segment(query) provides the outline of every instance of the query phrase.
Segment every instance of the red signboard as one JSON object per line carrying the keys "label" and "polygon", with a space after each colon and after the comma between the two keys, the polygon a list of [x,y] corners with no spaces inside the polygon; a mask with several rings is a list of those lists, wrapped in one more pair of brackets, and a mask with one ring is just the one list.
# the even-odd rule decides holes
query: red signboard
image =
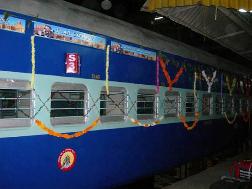
{"label": "red signboard", "polygon": [[67,53],[66,56],[66,73],[68,73],[79,74],[80,72],[80,58],[78,53]]}

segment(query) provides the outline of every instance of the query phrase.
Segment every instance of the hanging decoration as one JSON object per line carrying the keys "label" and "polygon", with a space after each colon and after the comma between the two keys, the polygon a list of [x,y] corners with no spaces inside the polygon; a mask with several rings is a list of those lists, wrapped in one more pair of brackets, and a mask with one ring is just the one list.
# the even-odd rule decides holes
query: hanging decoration
{"label": "hanging decoration", "polygon": [[221,73],[221,99],[223,99],[223,73]]}
{"label": "hanging decoration", "polygon": [[98,117],[96,120],[91,123],[91,125],[90,125],[81,131],[71,134],[65,134],[59,133],[49,128],[41,121],[36,119],[35,122],[36,125],[41,129],[48,133],[49,135],[61,138],[68,139],[76,138],[81,136],[85,134],[89,131],[93,129],[93,128],[97,126],[97,125],[100,121],[100,120]]}
{"label": "hanging decoration", "polygon": [[34,91],[35,83],[35,65],[36,67],[35,62],[35,36],[31,36],[31,59],[32,67],[31,82],[31,87]]}
{"label": "hanging decoration", "polygon": [[200,116],[199,112],[195,112],[194,120],[192,125],[190,127],[187,122],[186,124],[186,117],[182,115],[179,116],[180,121],[182,122],[184,126],[187,130],[191,130],[195,128],[196,127],[199,120],[199,116]]}
{"label": "hanging decoration", "polygon": [[245,94],[244,88],[245,86],[244,87],[244,82],[242,81],[240,81],[239,84],[242,94]]}
{"label": "hanging decoration", "polygon": [[[187,130],[191,130],[195,128],[196,127],[199,120],[199,116],[200,116],[199,112],[195,112],[193,124],[190,127],[186,122],[186,117],[182,115],[179,116],[180,121],[182,122],[184,126]],[[194,81],[193,90],[195,105],[195,109],[199,108],[198,107],[197,99],[196,88],[197,76],[197,72],[194,72]]]}
{"label": "hanging decoration", "polygon": [[251,88],[251,80],[248,79],[246,83],[245,84],[245,92],[246,96],[250,96]]}
{"label": "hanging decoration", "polygon": [[156,66],[156,93],[159,93],[160,92],[160,88],[159,81],[160,83],[159,78],[159,63],[160,59],[161,58],[157,57]]}
{"label": "hanging decoration", "polygon": [[147,127],[154,126],[160,124],[161,120],[163,120],[164,117],[163,116],[158,119],[150,123],[145,123],[145,124],[140,122],[140,121],[133,118],[129,118],[132,123],[140,126]]}
{"label": "hanging decoration", "polygon": [[215,80],[217,71],[215,71],[214,70],[213,75],[211,79],[208,78],[205,72],[205,69],[204,71],[203,69],[202,74],[204,78],[207,83],[208,87],[208,93],[212,92],[211,91],[211,88]]}
{"label": "hanging decoration", "polygon": [[106,77],[105,86],[107,95],[109,95],[109,59],[110,45],[107,45],[106,54]]}
{"label": "hanging decoration", "polygon": [[163,72],[167,81],[168,85],[168,90],[171,91],[172,91],[172,87],[174,83],[175,84],[179,79],[179,77],[183,74],[184,68],[182,67],[180,68],[175,77],[174,80],[171,80],[171,78],[167,69],[166,70],[166,66],[164,60],[160,58],[160,61],[159,62]]}
{"label": "hanging decoration", "polygon": [[226,81],[230,96],[232,96],[233,91],[236,85],[237,80],[236,79],[236,78],[233,79],[231,85],[229,79],[229,78],[230,77],[226,76]]}
{"label": "hanging decoration", "polygon": [[234,124],[234,122],[236,121],[237,115],[237,111],[235,114],[233,119],[231,120],[229,120],[227,115],[225,111],[224,114],[227,121],[230,125]]}

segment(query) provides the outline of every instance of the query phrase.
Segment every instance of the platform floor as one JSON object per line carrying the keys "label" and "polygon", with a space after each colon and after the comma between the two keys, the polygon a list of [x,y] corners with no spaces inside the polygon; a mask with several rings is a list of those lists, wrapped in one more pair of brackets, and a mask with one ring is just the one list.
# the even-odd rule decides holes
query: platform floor
{"label": "platform floor", "polygon": [[201,172],[192,176],[186,178],[171,185],[163,187],[162,189],[208,189],[212,183],[216,182],[218,180],[223,176],[227,175],[228,174],[228,170],[230,166],[234,160],[245,159],[252,159],[252,152],[247,152],[249,153],[244,153],[240,155],[228,159],[220,163]]}

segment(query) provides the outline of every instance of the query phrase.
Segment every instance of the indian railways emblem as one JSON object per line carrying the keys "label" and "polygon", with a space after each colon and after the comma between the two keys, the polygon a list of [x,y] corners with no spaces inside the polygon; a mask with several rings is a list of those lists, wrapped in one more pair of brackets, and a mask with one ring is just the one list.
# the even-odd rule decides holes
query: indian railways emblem
{"label": "indian railways emblem", "polygon": [[64,150],[60,153],[60,154],[58,158],[58,168],[63,171],[65,171],[63,172],[69,171],[73,168],[76,161],[76,152],[72,149],[68,148]]}

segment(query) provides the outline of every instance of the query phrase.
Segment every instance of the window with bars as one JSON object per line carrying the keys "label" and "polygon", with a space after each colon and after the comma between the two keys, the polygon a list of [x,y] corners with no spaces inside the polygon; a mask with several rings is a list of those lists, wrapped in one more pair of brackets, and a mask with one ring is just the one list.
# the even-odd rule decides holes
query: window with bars
{"label": "window with bars", "polygon": [[220,95],[217,95],[215,98],[215,113],[216,115],[220,115],[223,114],[223,101]]}
{"label": "window with bars", "polygon": [[241,107],[240,112],[243,113],[248,111],[248,100],[244,98],[242,98],[241,101]]}
{"label": "window with bars", "polygon": [[81,84],[58,83],[56,83],[52,86],[51,95],[51,110],[50,114],[51,120],[52,125],[67,124],[76,124],[85,122],[85,110],[87,98],[87,91],[85,86]]}
{"label": "window with bars", "polygon": [[168,92],[168,90],[165,94],[164,105],[164,116],[167,117],[177,117],[179,113],[180,100],[180,96],[178,92]]}
{"label": "window with bars", "polygon": [[109,95],[107,95],[105,87],[103,87],[100,96],[100,111],[101,121],[104,122],[111,122],[122,121],[124,120],[127,113],[127,96],[125,88],[119,87],[115,87],[111,86],[109,89]]}
{"label": "window with bars", "polygon": [[210,115],[211,113],[211,95],[207,94],[204,94],[202,98],[202,114],[206,116]]}
{"label": "window with bars", "polygon": [[31,124],[31,119],[30,119],[33,111],[32,94],[30,86],[30,84],[28,81],[18,80],[12,80],[9,79],[5,80],[0,80],[0,126],[1,128],[20,127],[30,126]]}
{"label": "window with bars", "polygon": [[155,94],[155,90],[141,89],[138,91],[137,98],[137,119],[152,119],[156,117],[157,115],[157,98]]}
{"label": "window with bars", "polygon": [[194,116],[194,114],[196,110],[195,103],[196,103],[194,97],[193,93],[187,93],[186,96],[185,102],[185,106],[186,116]]}
{"label": "window with bars", "polygon": [[237,96],[236,95],[233,99],[233,112],[239,113],[241,109],[240,98]]}

